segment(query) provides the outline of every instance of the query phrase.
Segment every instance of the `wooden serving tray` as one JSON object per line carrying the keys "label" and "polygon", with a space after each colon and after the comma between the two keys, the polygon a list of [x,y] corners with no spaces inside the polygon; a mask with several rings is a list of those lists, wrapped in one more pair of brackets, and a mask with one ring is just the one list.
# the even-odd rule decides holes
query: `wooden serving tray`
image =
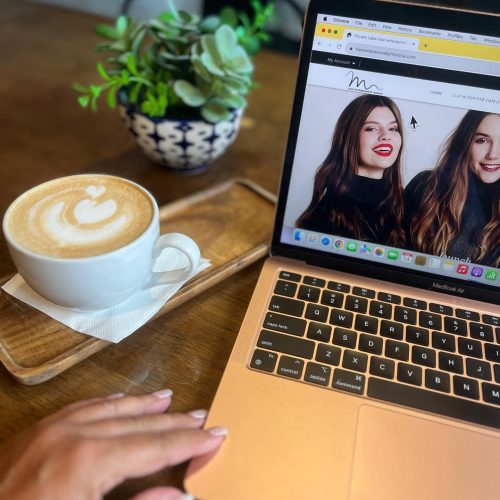
{"label": "wooden serving tray", "polygon": [[[203,257],[210,259],[212,265],[192,279],[173,296],[152,319],[159,317],[194,296],[200,293],[262,257],[268,253],[274,215],[275,196],[254,183],[241,179],[234,179],[159,208],[161,233],[174,232],[184,232],[198,243]],[[98,339],[79,333],[60,323],[34,308],[14,298],[0,289],[0,360],[9,372],[21,383],[32,385],[44,382],[108,346],[110,342]],[[0,280],[4,284],[10,276]]]}

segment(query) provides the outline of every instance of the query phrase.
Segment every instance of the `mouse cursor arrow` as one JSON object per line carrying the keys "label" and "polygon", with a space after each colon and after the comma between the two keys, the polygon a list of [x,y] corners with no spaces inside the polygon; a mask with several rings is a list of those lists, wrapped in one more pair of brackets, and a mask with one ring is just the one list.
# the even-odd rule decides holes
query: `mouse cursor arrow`
{"label": "mouse cursor arrow", "polygon": [[414,130],[416,130],[418,123],[414,116],[412,115],[410,123],[410,127]]}

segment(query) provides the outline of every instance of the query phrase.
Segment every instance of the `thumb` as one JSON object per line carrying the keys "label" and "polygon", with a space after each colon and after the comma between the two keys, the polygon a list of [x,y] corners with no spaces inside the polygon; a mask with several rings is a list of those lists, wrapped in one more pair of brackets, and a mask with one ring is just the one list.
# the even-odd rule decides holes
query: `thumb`
{"label": "thumb", "polygon": [[129,500],[194,500],[194,497],[188,494],[183,493],[182,491],[172,487],[155,487],[144,491],[138,494]]}

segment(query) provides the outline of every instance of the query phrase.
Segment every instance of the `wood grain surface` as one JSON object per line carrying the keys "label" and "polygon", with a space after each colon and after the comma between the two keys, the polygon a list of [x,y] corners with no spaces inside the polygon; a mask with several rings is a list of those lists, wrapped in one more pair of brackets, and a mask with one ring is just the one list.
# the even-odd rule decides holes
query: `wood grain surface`
{"label": "wood grain surface", "polygon": [[[31,187],[47,180],[77,173],[97,172],[123,176],[141,184],[154,194],[160,206],[235,177],[250,179],[273,193],[277,192],[295,80],[296,58],[263,51],[255,60],[255,77],[262,87],[251,94],[240,134],[230,150],[199,176],[184,176],[164,170],[143,157],[116,112],[101,106],[97,114],[78,108],[71,84],[76,81],[86,84],[96,80],[95,64],[100,58],[93,50],[98,39],[91,28],[101,19],[83,14],[17,0],[1,0],[0,5],[0,49],[2,56],[0,90],[0,217],[15,197]],[[104,349],[49,381],[35,386],[21,385],[0,365],[0,440],[8,436],[72,401],[123,391],[132,394],[144,393],[168,387],[174,390],[173,411],[185,411],[210,406],[259,273],[261,261],[248,267],[150,323],[120,343]],[[145,479],[129,481],[108,495],[110,499],[126,498],[148,486],[162,484],[181,486],[184,467],[180,466]],[[0,239],[0,279],[15,272],[2,235]],[[36,325],[36,313],[31,312],[25,320]],[[241,238],[245,238],[245,228],[241,227]]]}

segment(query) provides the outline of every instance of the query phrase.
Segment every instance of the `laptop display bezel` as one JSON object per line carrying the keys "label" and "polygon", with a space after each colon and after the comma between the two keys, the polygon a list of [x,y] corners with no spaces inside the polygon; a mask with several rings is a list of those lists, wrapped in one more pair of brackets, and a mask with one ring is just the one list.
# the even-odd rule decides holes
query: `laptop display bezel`
{"label": "laptop display bezel", "polygon": [[[500,305],[500,289],[494,286],[441,276],[428,272],[397,268],[389,264],[368,262],[351,257],[329,253],[319,250],[310,250],[297,247],[280,241],[298,134],[316,24],[318,14],[341,16],[402,24],[493,36],[499,36],[498,29],[499,16],[428,7],[388,2],[362,0],[355,2],[332,2],[328,0],[311,0],[306,13],[292,113],[280,187],[271,250],[271,254],[295,259],[313,265],[383,280],[441,292],[461,297]],[[438,282],[439,289],[435,288]]]}

